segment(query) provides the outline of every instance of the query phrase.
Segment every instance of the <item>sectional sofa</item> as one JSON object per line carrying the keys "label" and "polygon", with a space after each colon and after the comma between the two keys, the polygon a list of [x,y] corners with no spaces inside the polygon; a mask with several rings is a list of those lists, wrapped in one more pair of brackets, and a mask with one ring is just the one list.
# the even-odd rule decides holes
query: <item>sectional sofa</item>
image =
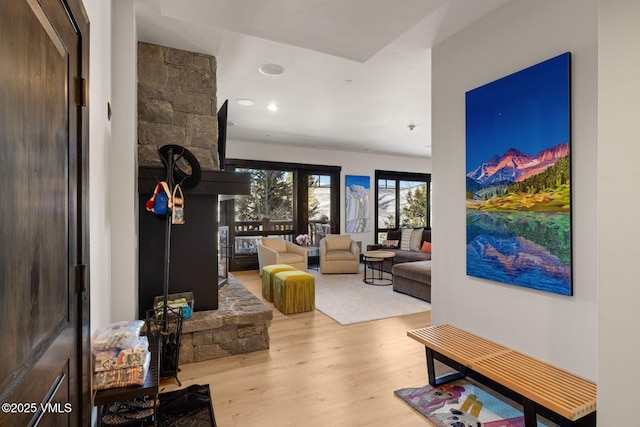
{"label": "sectional sofa", "polygon": [[[431,230],[411,230],[410,238],[405,238],[405,248],[409,239],[408,249],[400,249],[402,242],[402,230],[388,231],[386,242],[367,246],[367,251],[380,250],[393,252],[397,255],[393,258],[393,262],[389,259],[384,259],[383,270],[393,275],[393,289],[398,292],[407,294],[420,299],[430,302],[431,298],[431,254],[430,250],[431,236]],[[424,242],[428,242],[429,252],[422,251]]]}
{"label": "sectional sofa", "polygon": [[[431,243],[431,230],[426,230],[416,229],[415,233],[412,233],[413,241],[410,241],[410,250],[404,250],[399,248],[402,240],[402,230],[393,230],[388,232],[386,242],[398,242],[397,246],[391,247],[385,247],[384,243],[367,245],[367,251],[380,250],[393,252],[397,255],[393,259],[393,265],[409,262],[422,261],[431,260],[431,252],[421,252],[424,242]],[[383,264],[383,271],[391,273],[392,263],[390,259],[386,259]]]}

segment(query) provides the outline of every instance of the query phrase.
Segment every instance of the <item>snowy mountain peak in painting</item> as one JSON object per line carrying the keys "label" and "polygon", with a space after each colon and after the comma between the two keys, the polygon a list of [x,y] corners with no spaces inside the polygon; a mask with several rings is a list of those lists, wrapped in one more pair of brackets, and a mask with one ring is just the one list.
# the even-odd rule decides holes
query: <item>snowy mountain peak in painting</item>
{"label": "snowy mountain peak in painting", "polygon": [[490,184],[505,181],[520,182],[531,176],[538,174],[554,164],[559,159],[565,157],[569,154],[569,147],[568,143],[562,143],[550,148],[545,149],[534,155],[528,154],[513,148],[508,149],[502,156],[495,156],[483,163],[466,175],[468,177],[482,184]]}

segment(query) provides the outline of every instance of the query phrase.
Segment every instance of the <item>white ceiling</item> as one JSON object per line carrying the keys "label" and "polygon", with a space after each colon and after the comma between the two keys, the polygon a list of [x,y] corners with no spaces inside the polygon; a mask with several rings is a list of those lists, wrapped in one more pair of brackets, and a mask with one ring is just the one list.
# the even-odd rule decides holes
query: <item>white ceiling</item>
{"label": "white ceiling", "polygon": [[[228,139],[310,146],[316,148],[421,157],[431,156],[430,119],[430,73],[431,47],[509,0],[166,0],[135,0],[138,37],[140,41],[213,55],[217,60],[218,103],[229,100],[229,120],[237,124],[228,128]],[[285,70],[281,76],[265,76],[258,71],[258,66],[270,63],[280,64]],[[256,102],[252,107],[240,106],[234,100],[248,97]],[[278,104],[280,110],[273,112],[265,108],[270,103]]]}

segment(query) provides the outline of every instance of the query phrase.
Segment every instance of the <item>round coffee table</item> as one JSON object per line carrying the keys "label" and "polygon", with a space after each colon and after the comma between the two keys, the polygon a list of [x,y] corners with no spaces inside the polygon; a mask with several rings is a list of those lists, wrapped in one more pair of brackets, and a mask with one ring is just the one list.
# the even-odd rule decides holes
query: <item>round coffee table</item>
{"label": "round coffee table", "polygon": [[[363,261],[365,264],[363,282],[370,285],[383,286],[387,286],[392,284],[392,278],[384,277],[383,274],[383,264],[385,259],[391,259],[391,263],[393,264],[393,259],[396,253],[388,251],[376,250],[374,251],[366,251],[362,253]],[[371,277],[368,276],[367,271],[368,269],[371,273]],[[378,274],[376,278],[376,270]]]}

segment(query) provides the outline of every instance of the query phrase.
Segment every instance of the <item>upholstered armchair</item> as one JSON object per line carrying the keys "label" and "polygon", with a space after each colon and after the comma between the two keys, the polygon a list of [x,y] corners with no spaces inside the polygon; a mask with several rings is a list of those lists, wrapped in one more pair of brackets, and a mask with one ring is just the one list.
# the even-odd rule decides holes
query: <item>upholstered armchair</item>
{"label": "upholstered armchair", "polygon": [[263,266],[278,264],[286,264],[303,271],[307,270],[308,260],[308,253],[307,249],[285,240],[281,237],[263,237],[261,241],[257,243],[258,249],[258,255],[260,274],[261,276]]}
{"label": "upholstered armchair", "polygon": [[359,273],[360,249],[354,240],[352,240],[350,235],[345,235],[331,234],[320,240],[319,250],[320,256],[320,271],[323,273]]}

